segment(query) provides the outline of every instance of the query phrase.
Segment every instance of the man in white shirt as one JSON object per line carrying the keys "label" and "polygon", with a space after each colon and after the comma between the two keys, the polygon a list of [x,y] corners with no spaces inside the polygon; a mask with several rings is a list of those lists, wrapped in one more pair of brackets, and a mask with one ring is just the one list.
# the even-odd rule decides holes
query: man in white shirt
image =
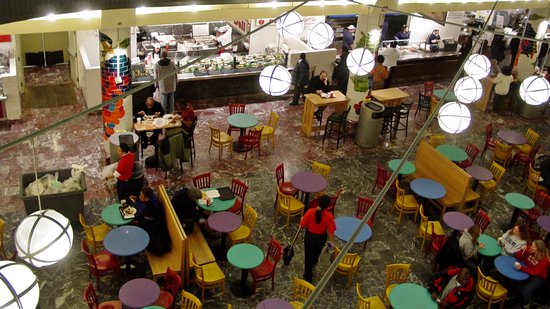
{"label": "man in white shirt", "polygon": [[511,74],[511,71],[509,67],[504,67],[500,73],[498,73],[493,82],[495,86],[495,94],[493,100],[493,112],[497,113],[501,113],[504,108],[504,99],[508,96],[510,85],[514,80],[514,78]]}
{"label": "man in white shirt", "polygon": [[394,41],[390,43],[390,47],[378,50],[378,55],[382,55],[384,56],[384,60],[383,65],[387,67],[389,74],[388,78],[385,80],[384,85],[385,83],[384,88],[389,88],[390,82],[391,82],[394,70],[391,68],[397,66],[397,61],[400,55],[400,53],[397,49],[397,43]]}

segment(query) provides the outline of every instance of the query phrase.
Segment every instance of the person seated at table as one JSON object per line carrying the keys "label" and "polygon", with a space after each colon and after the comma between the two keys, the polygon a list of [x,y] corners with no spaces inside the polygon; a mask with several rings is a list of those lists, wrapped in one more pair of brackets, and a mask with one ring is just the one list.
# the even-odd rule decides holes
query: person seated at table
{"label": "person seated at table", "polygon": [[485,245],[477,242],[481,232],[479,225],[475,224],[468,229],[464,230],[462,235],[459,240],[459,246],[461,254],[463,261],[462,265],[468,268],[473,275],[475,280],[476,279],[478,259],[477,261],[477,254],[479,249],[484,249]]}
{"label": "person seated at table", "polygon": [[160,221],[162,212],[162,208],[160,202],[158,198],[154,193],[153,189],[149,187],[143,187],[140,193],[139,197],[134,196],[130,196],[130,200],[134,201],[134,208],[136,208],[136,213],[135,218],[131,223],[142,228],[148,232],[151,232]]}
{"label": "person seated at table", "polygon": [[[321,94],[330,92],[331,88],[330,84],[328,80],[328,73],[324,70],[322,70],[319,75],[312,77],[309,81],[307,88],[307,93],[315,93],[321,96]],[[326,107],[319,107],[314,114],[318,121],[321,121],[322,117],[322,114]]]}
{"label": "person seated at table", "polygon": [[181,112],[182,122],[182,127],[183,131],[187,134],[190,134],[192,125],[195,115],[193,107],[190,103],[186,102],[183,98],[181,98],[176,101],[176,105],[177,111]]}
{"label": "person seated at table", "polygon": [[[134,119],[141,118],[147,116],[160,117],[164,116],[165,113],[160,103],[154,101],[152,97],[148,97],[145,102],[138,105],[134,108]],[[142,144],[142,148],[145,148],[149,145],[154,145],[158,140],[159,135],[161,130],[153,130],[152,136],[148,137],[147,135],[147,131],[139,131],[140,139]]]}
{"label": "person seated at table", "polygon": [[202,227],[206,224],[199,219],[203,218],[207,218],[207,212],[201,209],[197,206],[197,201],[202,198],[202,192],[198,189],[194,187],[190,188],[184,188],[176,192],[172,198],[171,201],[177,216],[184,229],[187,233],[191,233],[193,231],[194,223],[198,223]]}
{"label": "person seated at table", "polygon": [[439,308],[466,308],[470,303],[474,295],[475,282],[468,268],[449,267],[441,272],[434,275],[429,283],[428,290],[431,294],[431,296],[437,303]]}
{"label": "person seated at table", "polygon": [[538,163],[539,161],[538,167],[541,173],[540,177],[542,178],[542,181],[540,181],[540,184],[550,190],[550,155],[544,155],[537,159]]}
{"label": "person seated at table", "polygon": [[389,71],[383,64],[386,58],[382,55],[378,55],[376,59],[376,63],[375,65],[369,74],[372,78],[373,86],[372,85],[372,90],[383,89],[385,84],[385,82],[389,77]]}
{"label": "person seated at table", "polygon": [[526,225],[522,224],[523,225],[516,225],[511,229],[506,232],[497,240],[499,245],[502,246],[501,255],[513,256],[519,251],[525,249],[528,240],[528,236],[527,229]]}
{"label": "person seated at table", "polygon": [[530,276],[526,281],[522,281],[520,289],[523,305],[528,307],[531,301],[533,293],[534,292],[543,285],[548,276],[548,270],[550,266],[550,252],[542,240],[536,240],[530,245],[529,245],[524,249],[517,252],[515,256],[518,260],[524,262],[525,266],[521,265],[518,261],[514,264],[515,268],[521,271],[528,273]]}

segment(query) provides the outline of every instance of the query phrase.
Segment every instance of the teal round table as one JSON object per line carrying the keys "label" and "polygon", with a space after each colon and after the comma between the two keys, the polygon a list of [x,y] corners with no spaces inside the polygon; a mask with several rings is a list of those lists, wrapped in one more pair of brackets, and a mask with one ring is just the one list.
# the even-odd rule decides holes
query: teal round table
{"label": "teal round table", "polygon": [[[254,127],[258,124],[258,120],[255,116],[247,114],[233,114],[226,119],[230,126],[240,128],[240,136],[244,136],[246,128]],[[238,140],[233,142],[233,150],[239,152],[243,152],[247,150],[246,146],[245,148]]]}
{"label": "teal round table", "polygon": [[[236,200],[236,198],[231,199],[227,200],[221,200],[217,197],[212,199],[212,202],[211,206],[207,206],[206,203],[201,202],[202,200],[201,198],[197,203],[199,207],[205,210],[213,212],[225,211],[232,207],[234,204]],[[216,188],[204,188],[200,190],[203,192],[208,192],[206,191],[216,190]]]}
{"label": "teal round table", "polygon": [[234,295],[240,297],[247,297],[253,295],[254,292],[251,287],[247,286],[247,278],[249,269],[252,269],[260,265],[264,259],[264,254],[260,248],[254,245],[246,243],[243,243],[232,246],[227,253],[227,258],[228,262],[236,267],[241,269],[241,280],[234,282],[231,286],[231,290]]}
{"label": "teal round table", "polygon": [[[398,178],[401,182],[402,175],[409,175],[415,173],[416,169],[415,165],[411,162],[410,161],[406,161],[403,165],[399,171]],[[395,171],[400,163],[402,159],[393,159],[388,162],[388,166],[391,171]]]}
{"label": "teal round table", "polygon": [[163,307],[154,305],[150,305],[152,306],[148,306],[141,308],[144,309],[164,309]]}
{"label": "teal round table", "polygon": [[[457,101],[457,98],[453,91],[449,90],[449,91],[445,97],[444,101]],[[432,93],[439,99],[441,99],[445,93],[446,90],[444,89],[439,89],[437,90],[436,90]]]}
{"label": "teal round table", "polygon": [[446,157],[453,162],[460,162],[466,160],[468,157],[466,152],[461,148],[453,145],[447,144],[443,144],[436,147],[436,149]]}
{"label": "teal round table", "polygon": [[119,210],[120,204],[113,204],[106,207],[102,210],[101,216],[103,221],[108,224],[116,226],[126,225],[132,221],[132,219],[124,219],[121,214]]}
{"label": "teal round table", "polygon": [[532,199],[525,195],[520,193],[513,192],[511,193],[507,193],[504,198],[507,204],[514,208],[511,220],[509,224],[507,229],[503,229],[506,230],[511,229],[515,223],[519,215],[520,210],[528,210],[534,208],[534,203]]}
{"label": "teal round table", "polygon": [[501,248],[498,244],[497,240],[492,237],[485,234],[481,234],[478,239],[478,243],[482,243],[486,246],[482,249],[477,250],[481,255],[490,257],[499,255],[501,252]]}
{"label": "teal round table", "polygon": [[437,309],[438,307],[437,303],[431,297],[427,289],[417,284],[409,283],[402,283],[393,288],[389,296],[390,303],[394,309],[406,309],[417,308],[428,309],[432,308]]}

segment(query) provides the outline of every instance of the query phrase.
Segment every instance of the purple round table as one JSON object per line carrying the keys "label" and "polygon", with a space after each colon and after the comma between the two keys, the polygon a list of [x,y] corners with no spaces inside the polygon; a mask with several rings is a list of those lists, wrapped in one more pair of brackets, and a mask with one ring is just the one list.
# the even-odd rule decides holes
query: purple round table
{"label": "purple round table", "polygon": [[545,238],[545,240],[547,243],[550,239],[550,216],[544,215],[537,217],[537,223],[543,230],[547,232],[547,234]]}
{"label": "purple round table", "polygon": [[303,171],[296,174],[291,178],[291,182],[294,187],[300,191],[305,192],[304,204],[309,206],[309,193],[315,193],[320,192],[328,187],[328,183],[323,176],[315,173]]}
{"label": "purple round table", "polygon": [[137,278],[129,281],[122,286],[119,291],[119,299],[124,306],[132,308],[141,308],[153,304],[159,297],[160,293],[160,289],[157,283],[149,279],[141,278]]}
{"label": "purple round table", "polygon": [[481,181],[487,181],[492,179],[493,175],[489,169],[480,166],[474,165],[472,165],[468,167],[464,170],[474,179],[473,186],[473,190],[476,191],[478,186],[478,182]]}
{"label": "purple round table", "polygon": [[214,230],[221,233],[221,249],[222,251],[219,257],[222,258],[225,256],[226,247],[225,246],[226,238],[226,234],[234,231],[240,227],[242,220],[240,216],[231,212],[225,211],[220,211],[222,212],[217,212],[210,215],[207,220],[208,226]]}
{"label": "purple round table", "polygon": [[516,145],[523,144],[527,143],[527,140],[525,136],[521,134],[511,130],[502,130],[497,133],[498,137],[505,142],[509,144]]}
{"label": "purple round table", "polygon": [[456,211],[452,211],[450,212],[446,212],[443,216],[443,220],[446,225],[453,229],[457,231],[462,231],[469,228],[474,225],[474,223],[472,219],[466,215],[462,213]]}
{"label": "purple round table", "polygon": [[287,301],[283,299],[277,298],[270,298],[264,300],[257,305],[256,309],[293,309],[293,306]]}

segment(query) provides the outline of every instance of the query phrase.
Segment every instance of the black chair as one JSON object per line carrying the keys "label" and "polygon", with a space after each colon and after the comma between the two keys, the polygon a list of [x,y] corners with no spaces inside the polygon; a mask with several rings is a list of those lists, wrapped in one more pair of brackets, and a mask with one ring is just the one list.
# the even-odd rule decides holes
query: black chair
{"label": "black chair", "polygon": [[396,121],[398,122],[397,125],[396,131],[405,130],[406,137],[407,137],[408,131],[408,121],[410,110],[414,102],[406,102],[408,103],[403,103],[400,108],[397,112],[398,119]]}
{"label": "black chair", "polygon": [[193,160],[196,156],[195,144],[194,139],[194,133],[196,125],[197,125],[198,118],[195,114],[190,130],[188,130],[191,132],[185,132],[185,129],[183,132],[185,140],[185,147],[189,149],[190,149],[190,163],[192,167],[193,165]]}
{"label": "black chair", "polygon": [[325,139],[327,135],[330,137],[334,131],[334,129],[337,129],[337,150],[339,147],[340,138],[343,137],[344,142],[345,142],[347,130],[347,116],[351,108],[351,104],[346,111],[342,112],[335,112],[330,115],[327,119],[324,132],[322,144],[324,144]]}
{"label": "black chair", "polygon": [[420,93],[419,92],[419,97],[417,109],[414,116],[415,116],[415,118],[419,111],[423,110],[426,111],[426,121],[428,117],[430,112],[431,104],[431,96],[426,96]]}
{"label": "black chair", "polygon": [[398,121],[395,118],[397,113],[399,112],[400,106],[394,106],[392,107],[386,106],[383,113],[383,121],[381,130],[380,135],[390,134],[390,138],[393,138],[392,132],[394,128],[395,124],[394,121]]}

